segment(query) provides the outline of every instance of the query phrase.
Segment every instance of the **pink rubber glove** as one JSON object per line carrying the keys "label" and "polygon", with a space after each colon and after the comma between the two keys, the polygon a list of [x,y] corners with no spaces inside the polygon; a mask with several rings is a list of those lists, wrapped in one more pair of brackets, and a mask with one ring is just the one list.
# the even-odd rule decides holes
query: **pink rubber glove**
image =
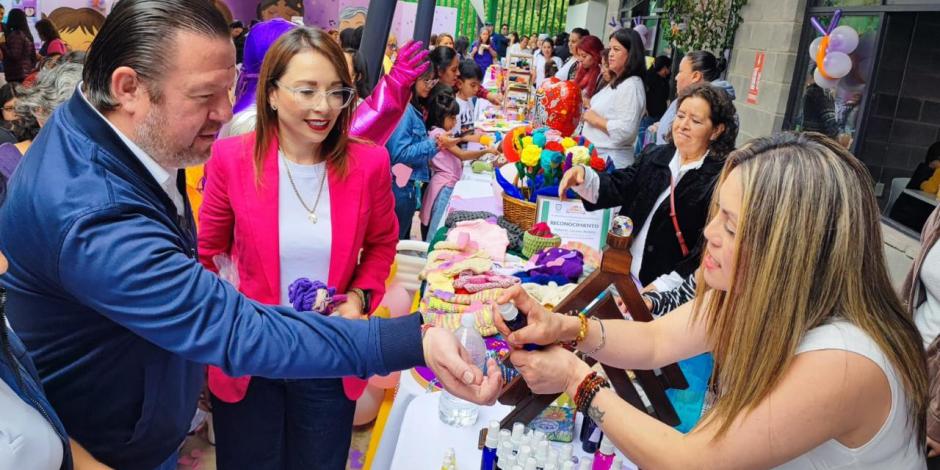
{"label": "pink rubber glove", "polygon": [[384,145],[394,130],[405,111],[411,96],[411,87],[415,82],[431,65],[427,60],[428,53],[422,42],[410,41],[400,49],[396,60],[390,71],[379,80],[371,95],[362,102],[357,108],[351,124],[350,135],[373,142],[378,145]]}

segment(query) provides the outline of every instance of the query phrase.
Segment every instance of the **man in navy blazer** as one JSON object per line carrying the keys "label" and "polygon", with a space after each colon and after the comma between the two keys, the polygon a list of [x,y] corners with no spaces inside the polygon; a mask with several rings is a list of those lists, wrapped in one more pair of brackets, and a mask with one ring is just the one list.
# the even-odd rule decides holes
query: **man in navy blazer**
{"label": "man in navy blazer", "polygon": [[453,335],[436,327],[421,332],[419,315],[387,320],[353,321],[261,305],[245,297],[197,263],[194,221],[185,193],[183,168],[205,162],[219,128],[233,116],[228,91],[235,78],[235,51],[226,22],[210,0],[121,0],[115,5],[88,52],[82,83],[69,101],[56,112],[37,137],[10,181],[6,202],[0,211],[0,248],[9,258],[10,270],[2,279],[8,291],[7,313],[15,330],[29,347],[49,398],[71,437],[107,465],[122,469],[176,468],[176,450],[186,434],[204,383],[204,364],[218,365],[230,375],[253,375],[277,378],[368,376],[428,364],[455,394],[479,403],[493,403],[501,383],[495,366],[487,377],[461,357],[462,350]]}

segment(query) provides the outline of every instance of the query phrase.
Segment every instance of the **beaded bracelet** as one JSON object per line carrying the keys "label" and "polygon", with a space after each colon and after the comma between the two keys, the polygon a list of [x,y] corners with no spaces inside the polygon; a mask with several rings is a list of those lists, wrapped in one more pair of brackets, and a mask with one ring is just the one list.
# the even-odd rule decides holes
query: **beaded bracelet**
{"label": "beaded bracelet", "polygon": [[596,371],[592,371],[579,385],[574,398],[577,410],[586,414],[588,409],[594,398],[601,388],[610,388],[610,382],[604,377],[599,375]]}
{"label": "beaded bracelet", "polygon": [[[588,330],[588,317],[582,313],[577,313],[578,318],[580,323],[579,330],[578,334],[574,340],[566,343],[562,343],[562,345],[567,347],[572,350],[575,350],[578,344],[580,344],[586,338]],[[576,312],[573,311],[568,314],[568,316],[574,316]]]}

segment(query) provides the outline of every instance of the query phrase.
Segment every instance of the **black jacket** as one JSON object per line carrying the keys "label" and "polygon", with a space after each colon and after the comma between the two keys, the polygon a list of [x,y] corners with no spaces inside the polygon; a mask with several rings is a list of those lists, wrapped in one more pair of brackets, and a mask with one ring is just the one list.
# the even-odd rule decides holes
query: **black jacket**
{"label": "black jacket", "polygon": [[683,257],[670,215],[669,197],[655,211],[653,206],[661,193],[669,188],[670,182],[669,164],[676,151],[673,145],[649,146],[638,158],[633,165],[610,174],[600,173],[599,197],[595,204],[584,201],[586,210],[593,210],[621,206],[620,214],[629,216],[634,224],[634,234],[638,233],[648,216],[652,213],[652,220],[647,237],[639,278],[643,285],[647,285],[661,275],[674,271],[686,277],[699,267],[703,240],[703,230],[708,221],[709,206],[718,176],[724,164],[724,159],[707,156],[701,167],[686,174],[678,183],[675,190],[677,219],[690,252],[687,257]]}

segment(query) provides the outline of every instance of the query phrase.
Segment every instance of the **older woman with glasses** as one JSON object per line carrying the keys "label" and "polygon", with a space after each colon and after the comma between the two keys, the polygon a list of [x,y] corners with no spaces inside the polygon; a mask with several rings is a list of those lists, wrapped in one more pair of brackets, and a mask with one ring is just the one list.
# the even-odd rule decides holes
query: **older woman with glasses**
{"label": "older woman with glasses", "polygon": [[[206,166],[206,183],[200,216],[199,245],[200,262],[211,270],[217,270],[216,256],[229,255],[236,260],[241,292],[264,304],[291,305],[290,285],[300,277],[322,282],[347,296],[332,312],[348,319],[366,319],[380,302],[395,253],[397,229],[387,216],[394,209],[388,155],[383,147],[349,139],[349,131],[354,112],[354,84],[341,47],[321,30],[299,27],[283,34],[270,48],[260,69],[256,131],[218,141]],[[367,384],[358,378],[306,380],[277,380],[258,377],[231,378],[210,367],[209,384],[212,395],[219,467],[228,469],[285,468],[345,469],[356,401]]]}

